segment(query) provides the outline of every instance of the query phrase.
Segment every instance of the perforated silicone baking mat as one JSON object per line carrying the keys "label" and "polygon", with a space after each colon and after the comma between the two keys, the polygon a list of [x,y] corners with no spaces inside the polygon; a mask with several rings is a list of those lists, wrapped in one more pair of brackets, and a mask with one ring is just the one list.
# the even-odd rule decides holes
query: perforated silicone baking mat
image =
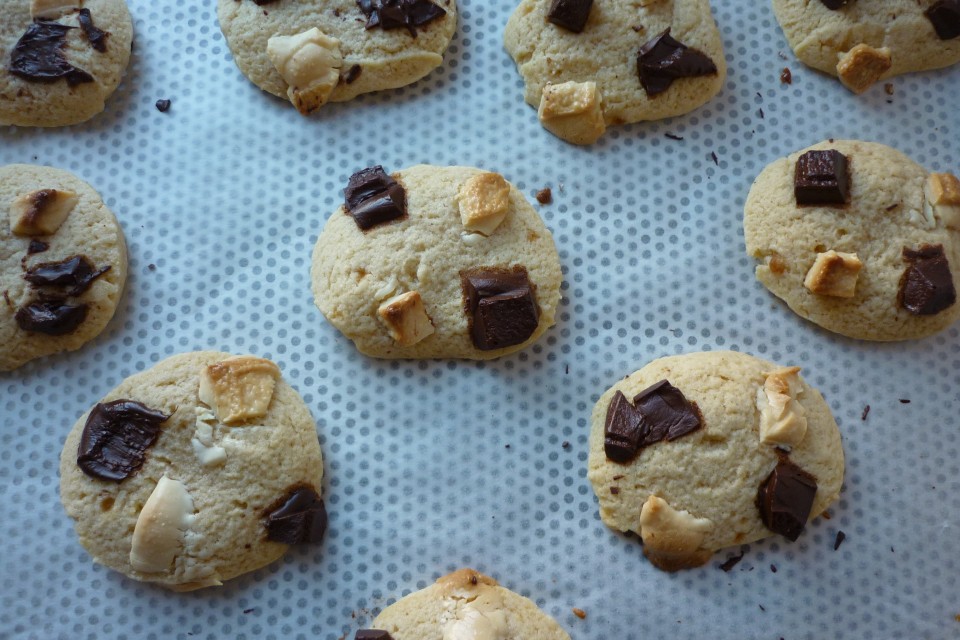
{"label": "perforated silicone baking mat", "polygon": [[[767,2],[714,2],[731,72],[720,95],[692,114],[665,121],[613,128],[592,148],[571,147],[546,133],[522,98],[522,82],[500,43],[514,0],[461,0],[461,23],[442,67],[414,86],[330,106],[308,120],[240,75],[218,28],[214,2],[133,0],[136,46],[126,79],[104,113],[88,124],[60,130],[1,130],[0,161],[62,166],[93,184],[122,222],[130,249],[130,278],[122,304],[106,333],[78,352],[46,358],[0,377],[0,595],[0,638],[349,638],[387,604],[464,565],[489,573],[554,615],[574,638],[944,638],[960,636],[960,393],[960,326],[923,341],[870,345],[830,334],[798,318],[757,283],[742,239],[741,210],[751,181],[769,161],[828,137],[860,138],[894,145],[932,170],[960,172],[960,68],[894,79],[892,96],[878,88],[858,97],[794,60]],[[57,468],[63,441],[74,420],[123,379],[175,353],[199,349],[253,352],[275,360],[316,417],[326,465],[324,491],[330,516],[329,535],[320,547],[292,548],[283,560],[220,587],[183,595],[133,582],[91,563],[59,502]],[[598,395],[619,378],[662,355],[729,348],[804,368],[806,378],[823,391],[842,431],[847,464],[842,498],[792,545],[778,537],[720,553],[704,568],[673,574],[658,572],[644,558],[638,540],[606,529],[585,474],[590,410]],[[537,206],[556,238],[565,277],[559,323],[533,349],[493,362],[386,362],[363,357],[325,321],[313,304],[308,275],[312,246],[352,172],[377,163],[394,170],[419,163],[474,165],[501,172],[529,196],[549,185],[554,203]],[[742,551],[745,556],[727,573],[718,565]],[[153,107],[160,98],[173,100],[167,114]],[[792,70],[793,85],[780,84],[782,68]]]}

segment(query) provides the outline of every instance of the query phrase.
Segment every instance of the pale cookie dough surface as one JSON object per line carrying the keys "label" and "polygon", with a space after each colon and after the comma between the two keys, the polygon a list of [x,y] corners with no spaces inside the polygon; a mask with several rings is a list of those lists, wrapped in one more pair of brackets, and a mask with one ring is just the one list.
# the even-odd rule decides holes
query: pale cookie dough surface
{"label": "pale cookie dough surface", "polygon": [[[232,356],[226,353],[196,352],[171,357],[125,380],[99,402],[122,399],[133,400],[172,416],[162,426],[156,443],[148,449],[142,469],[119,483],[87,476],[77,464],[77,449],[88,413],[79,419],[67,437],[60,462],[60,495],[68,515],[73,519],[81,543],[97,562],[137,580],[156,583],[179,591],[214,585],[266,565],[280,557],[289,546],[267,540],[263,514],[294,485],[309,485],[320,495],[323,465],[315,423],[301,397],[282,377],[277,381],[268,411],[264,417],[231,428],[218,423],[214,427],[214,444],[225,449],[223,464],[203,465],[190,442],[196,431],[200,370]],[[130,566],[132,536],[141,510],[162,476],[181,482],[193,501],[194,517],[169,572],[143,573]]]}
{"label": "pale cookie dough surface", "polygon": [[[102,112],[106,101],[115,91],[129,63],[133,36],[132,20],[125,0],[85,0],[75,3],[90,11],[94,26],[108,32],[105,52],[97,51],[88,41],[80,28],[74,28],[67,33],[62,51],[68,62],[93,76],[94,81],[71,86],[62,78],[52,82],[38,82],[13,75],[9,70],[12,50],[31,24],[30,0],[8,0],[0,13],[0,54],[2,61],[0,72],[0,125],[52,127],[81,123]],[[56,20],[63,25],[78,27],[77,13],[71,12]]]}
{"label": "pale cookie dough surface", "polygon": [[395,640],[507,640],[512,639],[535,640],[569,640],[570,636],[549,616],[540,610],[531,600],[498,585],[496,580],[469,569],[462,569],[437,580],[433,585],[409,595],[384,609],[372,624],[372,628],[388,631]]}
{"label": "pale cookie dough surface", "polygon": [[[757,279],[801,316],[833,332],[864,340],[890,341],[921,338],[946,329],[960,316],[960,304],[956,303],[935,315],[920,316],[909,313],[898,302],[899,284],[907,265],[902,256],[903,247],[915,249],[922,244],[942,244],[952,273],[955,288],[960,288],[957,272],[960,267],[960,236],[936,218],[931,223],[924,215],[924,184],[929,172],[902,153],[884,145],[869,142],[838,140],[822,142],[769,164],[755,180],[745,203],[744,231],[747,253],[762,262],[756,269]],[[844,206],[797,206],[794,194],[795,163],[801,154],[812,149],[835,149],[847,156],[850,179],[850,203]],[[852,299],[817,295],[804,287],[804,280],[818,253],[831,250],[857,254],[862,264]]]}
{"label": "pale cookie dough surface", "polygon": [[[757,391],[763,387],[767,374],[782,367],[738,352],[703,352],[658,359],[618,382],[601,396],[592,411],[588,477],[599,500],[601,520],[614,530],[640,532],[641,508],[652,494],[666,501],[674,509],[713,522],[700,544],[702,549],[712,551],[776,535],[762,523],[756,500],[759,487],[779,461],[774,447],[760,441],[760,413],[757,407]],[[642,449],[633,461],[622,465],[607,459],[604,448],[605,422],[609,404],[618,390],[631,401],[635,395],[664,378],[679,389],[689,402],[697,404],[702,415],[702,428],[672,441],[663,441]],[[838,429],[829,408],[820,393],[804,382],[798,400],[806,411],[807,432],[789,455],[790,461],[816,477],[818,487],[810,515],[813,520],[838,498],[844,475],[844,457]]]}
{"label": "pale cookie dough surface", "polygon": [[[362,232],[342,205],[331,215],[314,248],[311,274],[316,304],[331,323],[368,355],[385,358],[451,358],[492,359],[524,348],[537,340],[555,321],[562,278],[558,254],[551,234],[538,214],[516,187],[510,185],[507,215],[490,237],[466,232],[461,221],[457,200],[461,184],[482,171],[474,168],[419,165],[391,174],[406,190],[408,217]],[[487,351],[476,349],[471,340],[459,272],[477,267],[510,267],[525,266],[540,310],[539,323],[531,337],[519,345]],[[379,305],[393,295],[418,290],[436,332],[412,346],[397,346],[376,314]]]}
{"label": "pale cookie dough surface", "polygon": [[[436,4],[446,11],[446,15],[417,28],[415,38],[405,29],[385,30],[379,27],[364,29],[367,19],[355,0],[280,0],[261,6],[250,0],[218,0],[217,12],[221,28],[239,69],[253,84],[274,95],[286,99],[288,86],[267,55],[267,43],[271,37],[296,35],[315,27],[328,36],[338,39],[342,62],[341,79],[328,99],[334,102],[347,101],[361,94],[406,86],[420,79],[442,63],[442,56],[455,33],[457,21],[457,7],[454,0],[436,0]],[[343,77],[355,64],[361,67],[360,74],[349,84]]]}
{"label": "pale cookie dough surface", "polygon": [[[551,0],[523,0],[508,21],[504,35],[505,48],[514,60],[525,83],[524,99],[534,107],[539,106],[544,85],[571,81],[594,82],[602,95],[604,120],[609,125],[661,119],[689,112],[704,104],[719,92],[725,80],[726,70],[722,41],[707,0],[662,0],[654,2],[623,2],[619,0],[595,0],[583,33],[573,33],[546,20]],[[717,75],[678,79],[663,93],[649,97],[641,85],[637,65],[638,52],[643,45],[667,28],[676,40],[709,56],[717,67]]]}
{"label": "pale cookie dough surface", "polygon": [[[0,168],[0,327],[0,371],[12,370],[32,359],[59,352],[76,350],[101,333],[113,316],[123,292],[128,268],[125,240],[117,219],[92,187],[69,172],[54,168],[30,165],[7,165]],[[98,268],[109,265],[111,269],[95,280],[90,288],[78,296],[69,298],[70,304],[84,303],[90,306],[84,323],[71,333],[60,336],[25,331],[18,326],[15,316],[18,309],[38,298],[38,290],[24,279],[25,269],[42,263],[59,261],[76,255],[84,255]],[[34,237],[49,244],[49,250],[27,256],[31,238],[13,234],[10,222],[9,207],[19,196],[46,189],[54,189],[75,192],[79,198],[77,204],[54,234]]]}

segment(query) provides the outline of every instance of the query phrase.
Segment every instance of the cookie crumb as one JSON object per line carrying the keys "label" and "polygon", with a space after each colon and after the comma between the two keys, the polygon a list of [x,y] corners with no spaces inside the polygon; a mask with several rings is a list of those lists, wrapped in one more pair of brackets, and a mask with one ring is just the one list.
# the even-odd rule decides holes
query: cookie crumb
{"label": "cookie crumb", "polygon": [[861,417],[861,421],[866,421],[867,418],[871,409],[871,408],[869,404],[864,407]]}
{"label": "cookie crumb", "polygon": [[832,516],[828,510],[824,510],[821,514],[822,517],[827,520],[830,520]]}
{"label": "cookie crumb", "polygon": [[668,138],[672,140],[681,141],[684,139],[683,137],[669,132],[667,132],[663,135]]}
{"label": "cookie crumb", "polygon": [[898,401],[902,404],[910,404],[911,402],[911,400],[910,399],[902,398]]}
{"label": "cookie crumb", "polygon": [[719,163],[718,158],[715,152],[711,152],[710,156],[716,166],[719,166]]}
{"label": "cookie crumb", "polygon": [[540,204],[548,204],[552,203],[552,191],[549,187],[545,187],[537,192],[535,197]]}
{"label": "cookie crumb", "polygon": [[838,550],[840,546],[846,538],[846,534],[842,530],[838,530],[834,544],[834,551]]}
{"label": "cookie crumb", "polygon": [[786,60],[788,59],[786,55],[781,51],[778,51],[778,55],[781,59]]}
{"label": "cookie crumb", "polygon": [[792,73],[788,67],[784,67],[781,72],[780,76],[780,80],[782,84],[792,85]]}
{"label": "cookie crumb", "polygon": [[717,567],[725,572],[729,572],[742,560],[745,555],[745,551],[741,551],[740,555],[736,556],[731,556],[724,562]]}
{"label": "cookie crumb", "polygon": [[160,99],[155,102],[156,109],[162,113],[167,112],[170,108],[172,104],[171,100],[167,99]]}
{"label": "cookie crumb", "polygon": [[635,25],[631,27],[633,31],[637,32],[635,33],[640,33],[646,29],[643,25]]}
{"label": "cookie crumb", "polygon": [[894,93],[894,85],[891,83],[886,83],[884,86],[884,90],[887,95],[891,95],[891,97]]}
{"label": "cookie crumb", "polygon": [[581,619],[585,619],[587,615],[585,611],[579,608],[573,608],[572,611],[577,617]]}
{"label": "cookie crumb", "polygon": [[8,307],[13,308],[14,306],[12,303],[11,299],[10,299],[8,290],[4,290],[3,295],[4,299]]}
{"label": "cookie crumb", "polygon": [[477,585],[478,583],[478,579],[476,575],[471,575],[470,581],[472,585]]}
{"label": "cookie crumb", "polygon": [[620,474],[613,476],[613,480],[619,480],[624,478],[625,476],[621,474]]}

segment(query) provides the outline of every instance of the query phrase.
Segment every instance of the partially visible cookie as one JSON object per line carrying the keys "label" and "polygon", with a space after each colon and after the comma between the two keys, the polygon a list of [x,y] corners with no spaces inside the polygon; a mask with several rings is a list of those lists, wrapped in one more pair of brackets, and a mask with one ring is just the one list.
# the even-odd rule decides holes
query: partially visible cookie
{"label": "partially visible cookie", "polygon": [[825,141],[769,164],[757,177],[745,202],[744,231],[747,253],[762,262],[756,269],[756,278],[799,315],[831,331],[858,339],[887,341],[922,338],[948,328],[960,315],[955,293],[960,282],[954,272],[960,267],[960,182],[951,174],[931,174],[899,151],[878,143],[844,140]]}
{"label": "partially visible cookie", "polygon": [[311,275],[316,304],[330,322],[367,355],[384,358],[452,358],[491,359],[522,349],[537,340],[554,322],[562,278],[556,246],[541,218],[520,192],[499,174],[472,168],[419,165],[389,175],[379,166],[353,174],[345,191],[345,204],[332,214],[317,241],[313,255]]}
{"label": "partially visible cookie", "polygon": [[709,101],[723,86],[726,70],[722,41],[707,0],[653,0],[649,2],[622,2],[618,0],[522,0],[508,21],[504,36],[505,48],[516,63],[525,84],[525,101],[539,110],[540,124],[559,137],[575,144],[595,143],[609,125],[661,119],[689,112]]}
{"label": "partially visible cookie", "polygon": [[180,592],[215,585],[268,564],[283,555],[290,544],[320,542],[328,522],[321,495],[323,464],[314,421],[298,393],[283,380],[277,365],[266,359],[212,352],[196,352],[174,356],[122,382],[76,423],[66,439],[60,463],[60,497],[82,543],[95,561],[136,580],[155,583]]}
{"label": "partially visible cookie", "polygon": [[838,428],[823,397],[799,376],[799,367],[782,367],[745,354],[733,352],[704,352],[658,359],[620,381],[601,396],[592,412],[588,477],[599,500],[601,520],[613,529],[636,532],[643,539],[645,555],[659,568],[670,571],[702,565],[720,548],[749,543],[776,533],[795,541],[806,525],[838,498],[844,474],[844,458]]}
{"label": "partially visible cookie", "polygon": [[115,312],[124,288],[127,274],[127,252],[123,234],[115,216],[104,204],[99,194],[86,183],[66,171],[48,167],[29,165],[8,165],[0,168],[0,331],[0,371],[12,370],[32,359],[63,351],[76,350],[103,331]]}
{"label": "partially visible cookie", "polygon": [[0,68],[0,125],[52,127],[81,123],[102,112],[106,101],[116,89],[127,67],[130,58],[133,33],[132,21],[125,0],[12,0],[5,3],[0,16],[0,52],[4,56]]}
{"label": "partially visible cookie", "polygon": [[853,92],[862,93],[877,81],[906,73],[946,67],[960,62],[960,0],[773,0],[774,13],[791,47],[801,62],[813,68],[837,77]]}
{"label": "partially visible cookie", "polygon": [[290,101],[304,116],[314,112],[329,101],[343,102],[365,93],[401,87],[417,81],[439,65],[456,29],[457,7],[453,0],[218,0],[218,16],[221,28],[241,72],[263,90]]}
{"label": "partially visible cookie", "polygon": [[359,640],[491,640],[502,639],[545,640],[569,640],[569,635],[551,617],[544,613],[530,600],[498,585],[496,580],[470,569],[463,569],[437,579],[435,584],[405,597],[383,610],[372,623],[374,629],[358,631],[355,638]]}

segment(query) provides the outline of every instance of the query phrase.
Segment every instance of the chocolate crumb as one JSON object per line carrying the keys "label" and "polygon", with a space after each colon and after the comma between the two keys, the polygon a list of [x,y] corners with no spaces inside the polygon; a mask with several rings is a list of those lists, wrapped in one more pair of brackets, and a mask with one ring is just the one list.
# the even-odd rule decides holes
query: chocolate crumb
{"label": "chocolate crumb", "polygon": [[569,375],[569,365],[565,365],[565,374]]}
{"label": "chocolate crumb", "polygon": [[908,404],[912,401],[909,399],[902,398],[898,401],[902,404]]}
{"label": "chocolate crumb", "polygon": [[866,405],[864,408],[861,416],[861,420],[864,421],[866,420],[869,414],[871,408],[870,405]]}
{"label": "chocolate crumb", "polygon": [[781,72],[780,76],[780,80],[782,84],[792,85],[792,73],[788,67],[784,67]]}
{"label": "chocolate crumb", "polygon": [[759,117],[763,120],[765,116],[762,108],[759,108],[758,111]]}
{"label": "chocolate crumb", "polygon": [[537,200],[540,204],[548,204],[552,203],[552,192],[549,187],[545,187],[537,192],[535,196]]}
{"label": "chocolate crumb", "polygon": [[743,558],[746,552],[742,551],[739,556],[732,556],[717,567],[726,572],[730,572]]}
{"label": "chocolate crumb", "polygon": [[758,605],[762,612],[763,611],[765,612],[766,610],[763,606],[762,604],[758,604]]}
{"label": "chocolate crumb", "polygon": [[667,138],[678,141],[682,141],[684,138],[681,136],[668,132],[664,134]]}
{"label": "chocolate crumb", "polygon": [[900,204],[901,203],[895,203],[885,208],[885,211],[889,212],[892,211],[897,208]]}
{"label": "chocolate crumb", "polygon": [[711,152],[711,158],[717,167],[719,164],[718,158],[715,152]]}
{"label": "chocolate crumb", "polygon": [[646,28],[642,25],[635,25],[630,28],[637,33],[641,33]]}
{"label": "chocolate crumb", "polygon": [[152,271],[156,271],[157,268],[155,264],[151,263],[149,264],[148,265],[148,270]]}
{"label": "chocolate crumb", "polygon": [[254,608],[251,608],[243,610],[243,614],[248,614],[254,611],[256,609]]}
{"label": "chocolate crumb", "polygon": [[567,449],[571,446],[570,445],[569,441],[563,441],[561,445],[563,447],[561,448]]}
{"label": "chocolate crumb", "polygon": [[884,88],[885,93],[892,96],[894,93],[894,85],[891,83],[885,83]]}
{"label": "chocolate crumb", "polygon": [[511,445],[510,444],[506,444],[505,447],[506,449],[510,449]]}
{"label": "chocolate crumb", "polygon": [[777,569],[776,565],[772,564],[770,565],[770,569],[773,573],[777,573]]}
{"label": "chocolate crumb", "polygon": [[824,510],[821,514],[822,517],[827,520],[830,520],[832,517],[829,511],[828,510]]}
{"label": "chocolate crumb", "polygon": [[572,611],[574,615],[581,619],[585,619],[587,615],[585,611],[579,608],[573,608]]}
{"label": "chocolate crumb", "polygon": [[43,252],[49,249],[49,244],[45,242],[35,239],[31,239],[27,250],[27,254],[30,255]]}
{"label": "chocolate crumb", "polygon": [[613,477],[613,480],[619,480],[624,478],[626,476],[622,474],[618,474]]}
{"label": "chocolate crumb", "polygon": [[476,585],[478,584],[478,580],[476,575],[471,575],[470,581],[472,585]]}
{"label": "chocolate crumb", "polygon": [[158,111],[162,113],[166,112],[170,109],[172,102],[168,99],[158,99],[155,105]]}
{"label": "chocolate crumb", "polygon": [[610,488],[610,493],[614,495],[618,495],[620,491],[619,487],[613,486],[611,487]]}
{"label": "chocolate crumb", "polygon": [[837,531],[836,537],[833,549],[836,551],[840,546],[846,538],[846,534],[842,531]]}
{"label": "chocolate crumb", "polygon": [[13,308],[14,306],[10,298],[9,293],[6,289],[3,293],[3,296],[6,303],[9,308]]}

